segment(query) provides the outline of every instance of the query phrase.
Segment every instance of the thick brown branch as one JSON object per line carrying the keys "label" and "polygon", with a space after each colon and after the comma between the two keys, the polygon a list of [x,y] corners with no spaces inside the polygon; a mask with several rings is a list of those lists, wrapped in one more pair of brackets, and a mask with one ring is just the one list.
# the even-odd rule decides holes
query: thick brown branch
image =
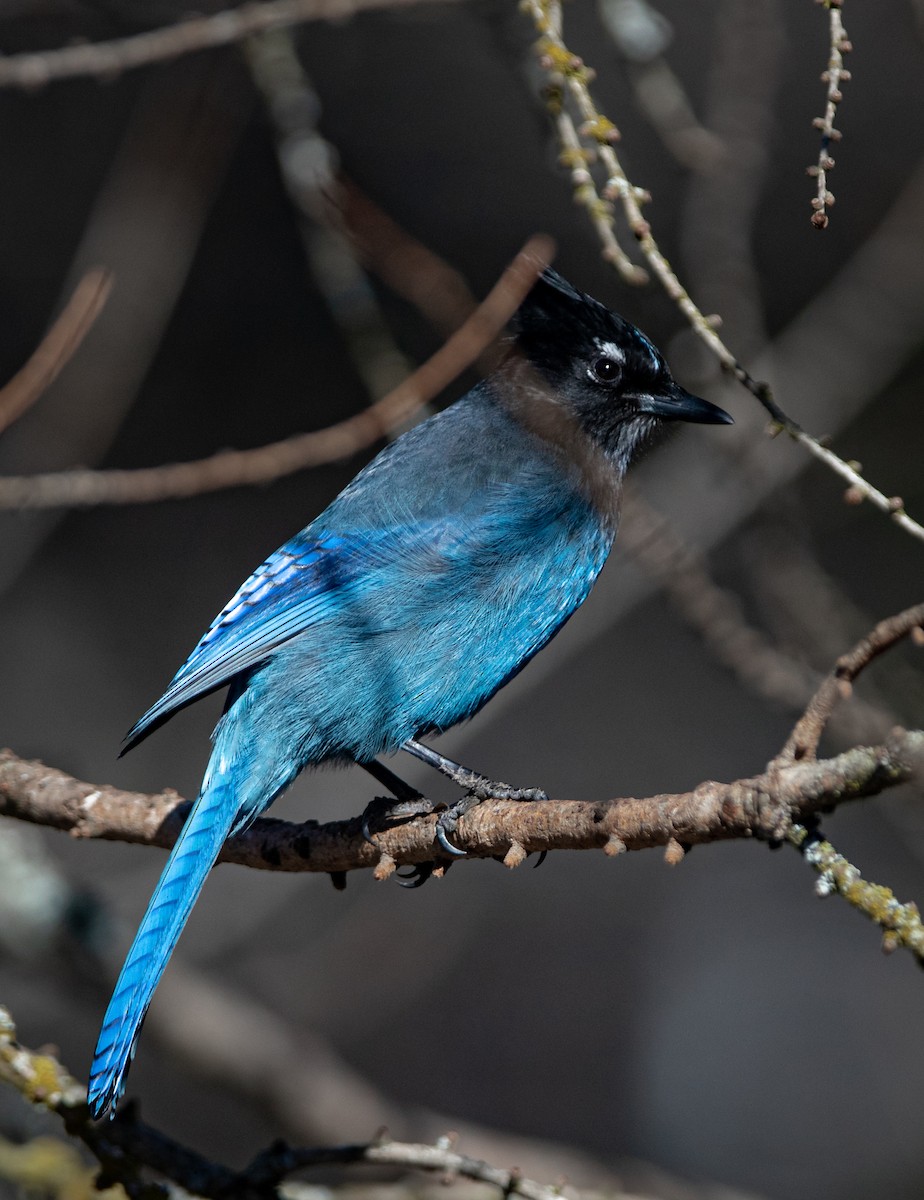
{"label": "thick brown branch", "polygon": [[[829,760],[774,764],[763,774],[729,783],[705,782],[686,793],[595,801],[555,800],[540,802],[489,801],[473,809],[461,821],[456,839],[472,858],[501,858],[514,867],[529,851],[604,849],[608,854],[664,846],[670,858],[686,845],[746,837],[781,838],[789,827],[849,800],[868,797],[914,778],[924,766],[924,731],[895,730],[883,746],[857,747]],[[86,837],[172,847],[186,813],[185,805],[172,790],[151,796],[83,783],[59,771],[0,752],[0,813]],[[445,857],[435,837],[435,816],[394,825],[376,835],[374,847],[363,839],[359,818],[320,825],[261,819],[246,833],[227,842],[220,859],[266,870],[337,872],[376,867],[380,876],[390,873],[385,864],[413,864]]]}

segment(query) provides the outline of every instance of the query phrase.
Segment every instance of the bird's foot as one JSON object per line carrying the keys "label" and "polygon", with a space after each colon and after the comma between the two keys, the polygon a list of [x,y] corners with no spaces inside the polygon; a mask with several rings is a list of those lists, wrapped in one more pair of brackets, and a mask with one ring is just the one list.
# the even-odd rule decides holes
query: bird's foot
{"label": "bird's foot", "polygon": [[368,803],[361,817],[361,829],[364,840],[371,845],[375,844],[372,832],[373,824],[381,830],[394,822],[407,821],[422,815],[428,815],[434,811],[434,804],[420,793],[406,794],[402,799],[396,800],[390,797],[376,797]]}
{"label": "bird's foot", "polygon": [[443,878],[453,864],[454,859],[448,860],[428,860],[413,866],[407,872],[397,872],[401,887],[418,888],[432,878]]}
{"label": "bird's foot", "polygon": [[405,888],[419,888],[430,879],[437,865],[435,861],[430,860],[415,865],[407,872],[398,872],[399,884]]}
{"label": "bird's foot", "polygon": [[448,853],[457,857],[465,856],[466,852],[454,844],[450,839],[455,832],[461,817],[482,802],[489,799],[495,799],[519,801],[547,801],[549,797],[545,791],[539,788],[515,788],[507,784],[490,780],[483,776],[468,771],[464,773],[472,780],[468,793],[440,814],[436,827],[436,837],[443,849]]}

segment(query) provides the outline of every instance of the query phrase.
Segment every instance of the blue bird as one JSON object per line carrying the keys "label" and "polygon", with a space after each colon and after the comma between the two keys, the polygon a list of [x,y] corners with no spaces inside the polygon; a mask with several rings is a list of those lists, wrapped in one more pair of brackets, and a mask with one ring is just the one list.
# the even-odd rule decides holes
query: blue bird
{"label": "blue bird", "polygon": [[452,406],[400,436],[365,467],[323,513],[261,564],[217,617],[161,697],[127,734],[126,751],[187,704],[221,687],[230,687],[201,789],[149,903],[102,1022],[87,1097],[96,1118],[111,1110],[121,1094],[147,1007],[203,884],[228,835],[245,830],[308,765],[359,763],[403,799],[411,792],[377,758],[404,750],[441,770],[470,793],[440,819],[443,844],[460,812],[484,796],[537,797],[544,793],[497,784],[439,755],[419,740],[472,716],[552,638],[588,595],[616,537],[621,484],[631,459],[663,421],[731,423],[726,412],[677,386],[658,350],[632,325],[546,269],[517,313],[509,351],[497,369]]}

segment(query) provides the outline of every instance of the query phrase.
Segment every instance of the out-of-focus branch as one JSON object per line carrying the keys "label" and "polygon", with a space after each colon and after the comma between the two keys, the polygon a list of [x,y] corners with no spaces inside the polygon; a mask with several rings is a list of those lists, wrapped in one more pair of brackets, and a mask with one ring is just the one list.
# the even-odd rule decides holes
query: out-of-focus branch
{"label": "out-of-focus branch", "polygon": [[[205,64],[182,63],[169,72],[151,73],[135,91],[119,148],[97,192],[69,272],[76,282],[94,264],[104,263],[116,279],[113,300],[105,306],[80,353],[38,404],[0,439],[0,475],[59,471],[77,462],[90,469],[104,456],[141,386],[185,282],[211,208],[247,118],[252,98],[240,85],[237,65],[217,58]],[[0,558],[0,590],[10,586],[54,527],[58,516],[47,511],[4,521],[3,554]]]}
{"label": "out-of-focus branch", "polygon": [[[363,382],[371,403],[398,385],[414,368],[396,344],[370,282],[360,264],[357,249],[330,199],[339,189],[337,149],[321,134],[322,102],[299,57],[294,29],[276,29],[248,39],[243,46],[252,77],[257,85],[273,127],[276,152],[280,172],[295,213],[311,274],[333,319],[355,371]],[[445,331],[447,336],[460,326],[475,306],[474,300],[464,314]]]}
{"label": "out-of-focus branch", "polygon": [[[721,665],[730,670],[753,694],[800,712],[819,686],[823,674],[793,652],[782,649],[772,638],[747,620],[738,596],[715,581],[701,552],[684,542],[670,523],[629,486],[624,498],[620,547],[660,587],[680,615]],[[843,630],[830,613],[836,602],[831,581],[822,579],[819,565],[806,557],[774,602],[775,615],[788,599],[800,598],[796,605],[800,618],[812,624],[812,638],[805,632],[806,645],[811,639],[816,650]],[[841,739],[857,742],[884,734],[897,720],[880,695],[872,702],[853,696],[851,705],[832,714]],[[777,579],[779,564],[766,544],[760,559],[772,579],[761,583],[767,592]],[[846,597],[836,595],[837,606],[847,604]]]}
{"label": "out-of-focus branch", "polygon": [[[0,57],[0,87],[38,88],[58,80],[80,77],[112,78],[125,71],[189,54],[234,44],[254,34],[316,20],[342,20],[369,10],[402,9],[420,0],[262,0],[127,37],[101,42],[71,45],[56,49]],[[428,0],[433,3],[447,0]]]}
{"label": "out-of-focus branch", "polygon": [[475,300],[463,276],[442,259],[405,230],[377,205],[350,179],[341,173],[337,176],[336,190],[328,199],[335,208],[361,260],[387,287],[416,307],[441,334],[446,336],[461,324],[475,306]]}
{"label": "out-of-focus branch", "polygon": [[404,421],[484,353],[504,327],[553,255],[553,243],[543,235],[530,238],[482,303],[434,355],[391,392],[365,410],[330,427],[246,451],[227,451],[193,462],[130,470],[75,470],[29,476],[0,478],[0,508],[38,508],[150,502],[199,494],[233,486],[268,482],[307,467],[346,458],[366,447]]}
{"label": "out-of-focus branch", "polygon": [[666,53],[673,39],[673,30],[667,18],[647,0],[599,0],[600,18],[625,62],[637,103],[668,151],[683,165],[694,170],[708,170],[717,165],[725,155],[722,141],[713,130],[700,123],[682,82],[670,66]]}
{"label": "out-of-focus branch", "polygon": [[70,299],[27,362],[0,390],[0,434],[21,416],[47,389],[80,346],[106,301],[112,288],[113,274],[99,266],[88,271],[79,282]]}
{"label": "out-of-focus branch", "polygon": [[[618,202],[631,232],[655,276],[698,335],[725,368],[759,401],[777,425],[847,482],[858,500],[867,499],[915,538],[924,541],[924,527],[909,516],[900,497],[889,497],[862,477],[857,464],[844,461],[807,432],[780,407],[768,385],[754,378],[717,334],[718,321],[702,313],[667,260],[640,206],[650,200],[650,194],[630,181],[614,148],[620,136],[616,125],[598,109],[588,87],[595,73],[563,42],[561,0],[524,0],[523,7],[530,15],[540,36],[537,46],[541,62],[553,82],[546,96],[550,113],[558,129],[566,98],[570,98],[583,121],[578,133],[592,146],[589,151],[579,147],[584,163],[581,185],[587,190],[587,206],[603,247],[603,257],[612,263],[628,281],[639,281],[638,272],[615,241],[615,225],[609,202]],[[600,198],[588,166],[598,159],[608,177]],[[563,156],[567,166],[574,162],[574,147],[562,138]]]}
{"label": "out-of-focus branch", "polygon": [[821,140],[817,164],[808,167],[808,174],[817,180],[816,196],[812,200],[813,215],[811,219],[814,227],[821,230],[827,228],[829,220],[826,210],[834,204],[835,197],[827,187],[827,173],[836,165],[830,154],[831,144],[840,141],[841,133],[833,126],[838,105],[842,99],[841,84],[852,78],[842,63],[844,56],[852,50],[841,16],[842,0],[815,0],[829,11],[830,47],[828,65],[821,78],[827,85],[825,114],[813,121],[813,126],[821,131]]}
{"label": "out-of-focus branch", "polygon": [[771,158],[772,135],[784,56],[783,18],[780,0],[721,0],[716,12],[707,73],[707,96],[703,120],[723,150],[690,176],[680,227],[683,260],[688,279],[709,310],[723,315],[723,332],[749,355],[768,343],[763,307],[763,286],[755,258],[755,224]]}
{"label": "out-of-focus branch", "polygon": [[682,540],[668,521],[647,504],[635,490],[627,489],[619,544],[665,592],[682,616],[699,635],[718,661],[731,670],[753,691],[767,699],[801,709],[817,686],[820,674],[778,649],[767,637],[746,621],[736,596],[726,589],[719,587],[710,576],[701,555]]}
{"label": "out-of-focus branch", "polygon": [[[507,1170],[457,1152],[454,1134],[445,1135],[431,1145],[393,1141],[383,1135],[365,1143],[297,1149],[278,1141],[260,1153],[239,1173],[212,1161],[141,1121],[131,1106],[127,1106],[110,1121],[93,1123],[85,1099],[85,1089],[51,1054],[36,1053],[17,1042],[15,1025],[9,1012],[0,1006],[0,1080],[12,1086],[27,1099],[62,1117],[66,1132],[83,1142],[102,1167],[97,1183],[101,1188],[119,1182],[132,1197],[145,1196],[146,1172],[151,1172],[193,1194],[215,1200],[253,1200],[258,1196],[276,1197],[276,1188],[288,1175],[311,1167],[354,1164],[437,1172],[447,1181],[470,1180],[497,1188],[504,1197],[515,1195],[528,1200],[563,1200],[561,1185],[544,1185],[524,1177],[515,1169]],[[609,1192],[616,1200],[624,1193]],[[572,1196],[581,1196],[573,1189],[568,1189]]]}

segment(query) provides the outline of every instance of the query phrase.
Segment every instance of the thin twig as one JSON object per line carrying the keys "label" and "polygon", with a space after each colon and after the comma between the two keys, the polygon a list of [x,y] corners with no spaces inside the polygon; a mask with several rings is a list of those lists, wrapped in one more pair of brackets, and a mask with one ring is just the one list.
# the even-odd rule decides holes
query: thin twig
{"label": "thin twig", "polygon": [[148,1169],[192,1194],[214,1200],[252,1200],[259,1196],[276,1197],[277,1187],[288,1175],[316,1166],[365,1164],[440,1173],[447,1181],[460,1177],[495,1187],[505,1196],[517,1195],[527,1200],[562,1200],[562,1187],[542,1184],[522,1176],[516,1169],[507,1170],[456,1151],[454,1135],[446,1134],[431,1145],[393,1141],[385,1136],[363,1143],[293,1149],[280,1140],[258,1153],[247,1167],[238,1172],[209,1160],[175,1139],[143,1123],[132,1106],[126,1106],[110,1121],[92,1122],[85,1098],[85,1089],[52,1054],[35,1052],[19,1043],[11,1014],[0,1006],[0,1080],[10,1085],[28,1100],[62,1117],[67,1133],[83,1142],[101,1166],[98,1187],[120,1182],[131,1197],[145,1195],[142,1171]]}
{"label": "thin twig", "polygon": [[234,486],[268,482],[308,467],[345,458],[368,446],[407,419],[485,352],[507,323],[554,252],[550,239],[539,235],[529,240],[479,307],[433,356],[397,387],[367,409],[329,427],[250,450],[225,452],[192,462],[131,470],[75,470],[29,476],[0,478],[0,508],[22,509],[150,502],[189,496]]}
{"label": "thin twig", "polygon": [[842,21],[841,11],[843,0],[815,0],[829,11],[830,49],[827,69],[820,77],[827,86],[825,116],[814,119],[813,126],[821,132],[821,140],[817,164],[808,168],[808,174],[817,180],[816,196],[812,200],[812,225],[820,231],[828,227],[829,219],[826,209],[834,204],[835,197],[827,186],[827,173],[836,165],[830,154],[831,144],[841,140],[841,132],[833,126],[837,108],[842,98],[841,84],[851,79],[850,72],[844,69],[843,56],[851,51],[852,47]]}
{"label": "thin twig", "polygon": [[797,723],[776,761],[783,765],[799,761],[809,761],[814,759],[820,739],[837,701],[850,696],[853,682],[865,667],[875,658],[907,636],[913,635],[924,626],[924,604],[919,604],[881,622],[846,654],[842,655],[810,701],[804,713]]}
{"label": "thin twig", "polygon": [[[563,76],[555,72],[552,77],[553,81],[546,90],[546,102],[555,124],[561,148],[559,161],[570,172],[575,202],[585,208],[603,246],[603,257],[615,267],[625,281],[634,284],[642,284],[648,281],[648,274],[642,267],[632,262],[617,240],[612,202],[599,196],[593,176],[589,168],[592,152],[583,146],[571,116],[564,106],[562,91]],[[550,57],[542,63],[551,69],[554,65],[554,61]],[[611,136],[619,136],[615,128],[609,131]]]}
{"label": "thin twig", "polygon": [[48,388],[82,343],[102,309],[111,291],[113,280],[112,273],[98,266],[86,272],[64,308],[24,366],[0,390],[0,434],[14,423]]}
{"label": "thin twig", "polygon": [[[924,527],[908,515],[900,498],[888,496],[865,480],[855,464],[845,462],[799,426],[777,403],[768,384],[754,378],[716,333],[717,321],[701,312],[664,255],[640,206],[651,198],[647,192],[630,181],[613,147],[618,135],[615,124],[597,108],[588,87],[595,74],[563,41],[560,0],[522,0],[522,6],[531,17],[540,36],[537,46],[541,62],[558,88],[560,79],[584,121],[578,132],[595,146],[595,151],[608,176],[602,199],[620,202],[626,221],[653,273],[697,334],[724,367],[761,403],[776,425],[849,483],[851,498],[870,501],[911,535],[924,542]],[[608,240],[603,239],[604,257],[610,258]],[[553,86],[552,116],[560,101],[555,97]]]}
{"label": "thin twig", "polygon": [[[261,0],[131,36],[103,42],[69,45],[62,48],[0,57],[0,87],[37,88],[58,80],[82,77],[111,78],[124,72],[154,63],[172,60],[184,55],[234,44],[254,34],[316,20],[340,21],[365,11],[404,8],[420,0]],[[447,0],[428,0],[443,3]]]}
{"label": "thin twig", "polygon": [[884,930],[882,948],[889,954],[900,947],[910,949],[920,964],[924,966],[924,931],[918,906],[914,903],[900,903],[890,889],[863,879],[858,869],[836,850],[830,842],[816,831],[796,825],[787,834],[787,842],[799,850],[805,860],[819,874],[815,893],[821,897],[837,893]]}

